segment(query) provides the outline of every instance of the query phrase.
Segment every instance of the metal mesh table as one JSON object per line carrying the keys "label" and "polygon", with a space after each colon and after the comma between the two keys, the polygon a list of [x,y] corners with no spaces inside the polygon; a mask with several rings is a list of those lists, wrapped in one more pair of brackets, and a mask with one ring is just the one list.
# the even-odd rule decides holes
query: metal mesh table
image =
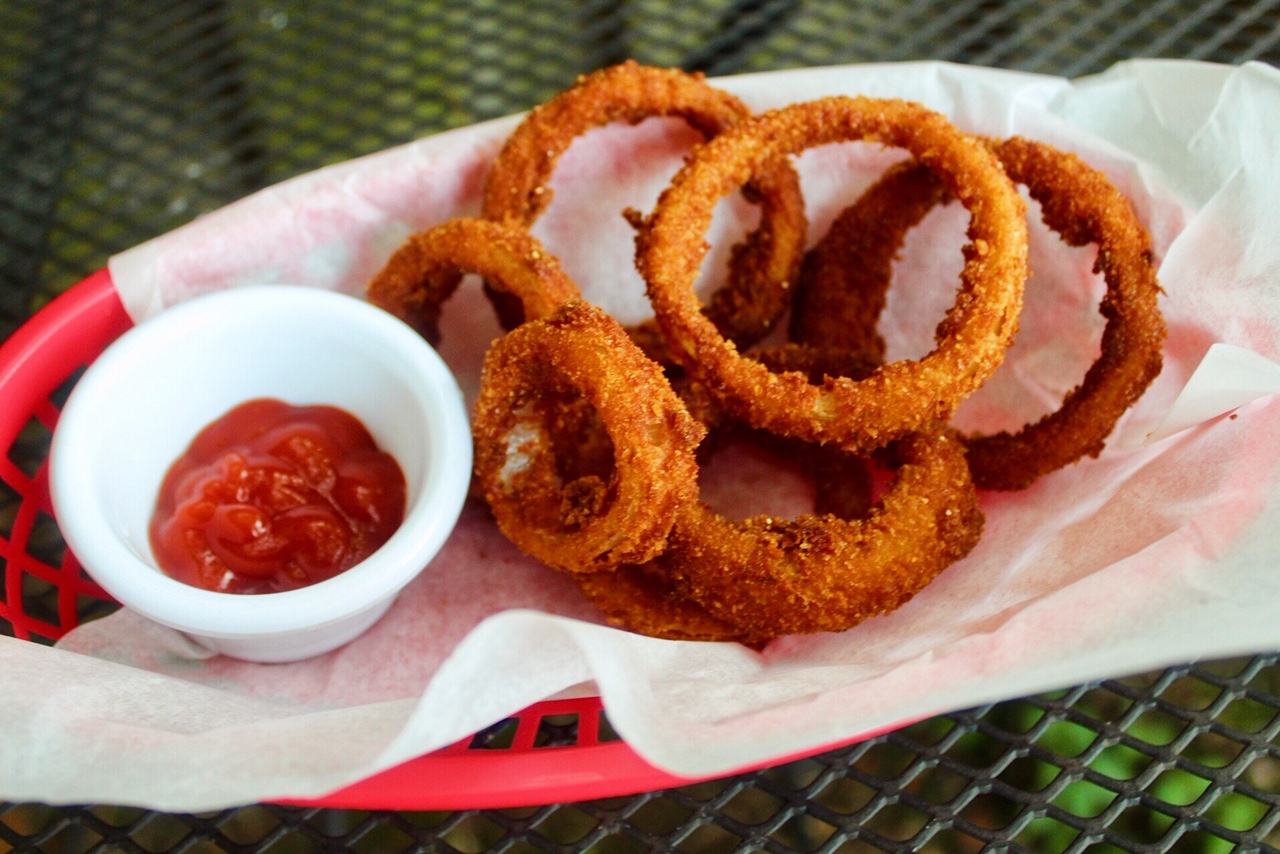
{"label": "metal mesh table", "polygon": [[[566,86],[576,74],[628,57],[716,74],[824,64],[938,58],[1072,76],[1099,71],[1119,59],[1152,56],[1280,63],[1280,2],[1160,0],[1144,4],[970,0],[849,3],[789,0],[503,2],[499,0],[374,0],[364,3],[243,0],[6,0],[0,14],[0,338],[113,254],[280,179],[444,129],[524,109]],[[402,813],[259,806],[201,815],[170,815],[109,806],[69,808],[0,803],[0,849],[49,852],[390,851],[872,851],[1250,851],[1280,845],[1280,656],[1263,656],[1180,667],[942,716],[857,745],[756,773],[679,789],[591,803],[486,811]],[[0,493],[0,528],[9,505]]]}

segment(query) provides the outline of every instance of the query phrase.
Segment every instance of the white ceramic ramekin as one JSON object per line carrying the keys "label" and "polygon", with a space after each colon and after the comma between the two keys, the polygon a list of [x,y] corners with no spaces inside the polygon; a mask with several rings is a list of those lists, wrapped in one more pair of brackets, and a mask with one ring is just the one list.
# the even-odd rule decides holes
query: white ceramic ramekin
{"label": "white ceramic ramekin", "polygon": [[[200,297],[170,309],[130,330],[93,363],[71,393],[55,431],[50,458],[50,484],[56,516],[69,547],[92,577],[121,604],[153,620],[179,630],[213,650],[242,659],[277,662],[314,656],[342,645],[370,627],[388,608],[400,590],[427,565],[453,529],[465,498],[471,470],[472,445],[462,393],[446,365],[425,341],[397,318],[354,297],[302,287],[254,285]],[[272,396],[294,404],[328,404],[347,410],[363,422],[381,448],[397,458],[405,477],[408,495],[405,520],[388,542],[368,559],[333,578],[295,591],[256,595],[219,593],[191,587],[159,571],[147,537],[159,485],[167,469],[203,427],[243,401]]]}

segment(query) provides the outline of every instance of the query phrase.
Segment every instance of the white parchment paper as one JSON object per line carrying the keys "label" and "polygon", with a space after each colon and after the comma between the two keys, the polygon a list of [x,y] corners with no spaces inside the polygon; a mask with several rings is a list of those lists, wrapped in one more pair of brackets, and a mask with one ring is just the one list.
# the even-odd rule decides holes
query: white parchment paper
{"label": "white parchment paper", "polygon": [[[129,803],[173,810],[199,810],[275,798],[314,796],[452,742],[543,698],[586,684],[599,690],[613,725],[642,757],[679,775],[710,775],[806,750],[940,711],[1198,658],[1262,651],[1280,645],[1278,552],[1280,389],[1279,185],[1280,73],[1269,67],[1140,61],[1079,81],[933,63],[800,70],[719,80],[761,110],[834,92],[904,97],[943,111],[971,132],[1029,135],[1077,152],[1110,174],[1153,233],[1170,332],[1164,372],[1117,429],[1103,455],[1045,478],[1024,493],[984,495],[987,529],[977,549],[899,611],[839,634],[783,638],[758,653],[734,645],[663,642],[606,628],[566,580],[515,551],[478,507],[469,507],[442,553],[368,634],[330,655],[292,665],[257,665],[211,656],[182,637],[125,612],[79,628],[53,649],[0,637],[5,697],[0,714],[0,799]],[[476,209],[486,166],[518,119],[509,118],[440,135],[293,180],[239,202],[111,260],[111,271],[135,320],[207,290],[249,283],[284,282],[357,292],[407,233]],[[647,314],[622,207],[649,208],[693,138],[675,122],[594,131],[571,148],[552,183],[557,197],[534,229],[591,298],[627,321]],[[1066,250],[1043,226],[1032,232],[1032,277],[1020,337],[1002,371],[959,413],[967,427],[1008,427],[1052,409],[1093,358],[1101,328],[1092,249]],[[965,215],[953,207],[932,213],[907,241],[882,326],[893,357],[922,354],[954,291]],[[849,144],[811,151],[799,159],[813,238],[898,154]],[[805,485],[748,457],[708,471],[703,493],[725,509],[746,513],[765,501],[773,512],[804,508]],[[468,281],[444,313],[442,353],[467,389],[474,389],[481,355],[498,330],[475,282]],[[705,287],[714,287],[726,248],[750,220],[751,208],[730,201],[719,211]]]}

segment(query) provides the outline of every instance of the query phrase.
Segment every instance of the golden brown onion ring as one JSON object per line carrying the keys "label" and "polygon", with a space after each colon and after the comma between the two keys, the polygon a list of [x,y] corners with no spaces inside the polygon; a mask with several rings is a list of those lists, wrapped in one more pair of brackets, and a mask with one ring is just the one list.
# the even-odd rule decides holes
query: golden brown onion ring
{"label": "golden brown onion ring", "polygon": [[[896,443],[886,455],[897,473],[884,498],[872,506],[868,473],[861,457],[829,446],[814,446],[748,429],[719,412],[696,383],[684,383],[684,394],[713,426],[703,448],[719,449],[735,438],[758,441],[793,458],[813,476],[827,475],[830,488],[843,490],[831,496],[830,506],[789,520],[763,516],[733,522],[700,502],[687,504],[678,515],[665,552],[643,567],[625,567],[623,575],[581,577],[586,594],[618,625],[655,636],[739,641],[756,647],[781,634],[839,630],[897,607],[972,548],[981,533],[982,519],[960,445],[952,431],[940,425],[925,433],[914,433]],[[792,345],[755,350],[750,354],[775,370],[784,366],[816,377],[836,367],[853,372],[872,369],[875,364],[848,354]],[[823,500],[822,483],[818,481],[817,500]]]}
{"label": "golden brown onion ring", "polygon": [[927,431],[910,433],[890,446],[900,466],[887,493],[866,518],[852,521],[809,513],[789,520],[760,515],[737,523],[717,514],[701,502],[688,504],[679,513],[665,552],[650,565],[673,579],[676,590],[717,618],[756,637],[844,630],[870,617],[893,611],[926,586],[944,569],[968,553],[979,539],[983,522],[960,442],[947,427],[932,424]]}
{"label": "golden brown onion ring", "polygon": [[654,571],[650,565],[619,567],[613,571],[572,575],[583,595],[606,617],[612,625],[652,637],[677,640],[737,642],[756,647],[768,638],[754,638],[731,625],[713,616],[704,608],[682,596],[673,588],[671,580]]}
{"label": "golden brown onion ring", "polygon": [[564,303],[581,295],[577,286],[563,270],[557,258],[549,252],[527,231],[479,219],[460,218],[448,221],[409,237],[367,285],[367,299],[405,321],[433,344],[439,341],[439,323],[442,307],[455,290],[463,274],[477,273],[521,302],[524,315],[532,319],[548,316]]}
{"label": "golden brown onion ring", "polygon": [[1026,185],[1032,196],[1041,204],[1045,223],[1073,247],[1095,243],[1100,247],[1095,269],[1103,274],[1107,287],[1099,309],[1106,319],[1099,358],[1089,369],[1080,385],[1068,393],[1059,409],[1017,432],[965,437],[973,479],[982,489],[1023,489],[1042,475],[1101,452],[1117,421],[1139,398],[1162,369],[1162,346],[1168,331],[1158,304],[1159,288],[1149,234],[1138,221],[1130,203],[1103,174],[1074,156],[1026,139],[1013,138],[997,144],[995,150],[1013,181]]}
{"label": "golden brown onion ring", "polygon": [[[1017,328],[1026,274],[1027,241],[1024,205],[993,155],[975,138],[959,131],[939,114],[903,101],[838,96],[783,108],[740,123],[699,146],[662,196],[639,234],[637,262],[674,361],[705,383],[733,414],[759,428],[816,442],[831,442],[852,450],[869,450],[932,421],[946,419],[960,401],[980,385],[1001,362]],[[704,240],[716,202],[771,160],[818,145],[850,140],[866,140],[904,148],[934,169],[971,213],[966,259],[957,301],[937,328],[938,346],[920,360],[889,363],[862,381],[834,377],[816,386],[799,372],[770,373],[763,365],[743,357],[700,312],[693,286],[706,250]]]}
{"label": "golden brown onion ring", "polygon": [[[550,181],[559,160],[575,139],[592,129],[616,122],[635,124],[652,117],[678,117],[708,138],[752,115],[750,109],[733,95],[708,84],[702,74],[645,66],[630,61],[580,77],[576,84],[532,110],[505,143],[485,183],[482,213],[483,217],[528,229],[551,201]],[[760,163],[749,181],[744,179],[747,197],[761,206],[760,226],[732,251],[728,281],[712,295],[705,311],[711,323],[727,338],[744,347],[764,337],[775,325],[789,305],[803,252],[807,226],[798,177],[792,166],[781,157]],[[665,344],[649,322],[631,331],[643,349],[661,359]],[[517,306],[498,297],[494,302],[504,326],[512,329],[522,318]]]}
{"label": "golden brown onion ring", "polygon": [[[546,319],[527,322],[494,343],[486,355],[472,428],[475,441],[475,472],[499,528],[517,547],[552,567],[570,572],[598,572],[626,563],[643,563],[662,551],[677,511],[697,497],[695,449],[704,432],[672,391],[659,366],[643,355],[616,321],[583,301],[572,301]],[[547,402],[584,400],[595,409],[614,449],[614,464],[607,478],[588,472],[566,481],[553,435],[561,428]]]}
{"label": "golden brown onion ring", "polygon": [[[736,626],[712,615],[707,609],[681,594],[659,560],[643,565],[624,565],[614,571],[573,575],[582,593],[603,613],[611,624],[653,637],[684,640],[731,641],[759,648],[774,635],[754,632],[750,626]],[[741,442],[757,444],[793,463],[814,483],[814,517],[832,515],[847,520],[866,517],[873,505],[871,473],[864,459],[829,446],[819,446],[769,434],[745,426],[725,414],[699,384],[682,375],[673,385],[692,414],[704,423],[709,432],[698,448],[699,461],[704,461],[727,446]],[[796,369],[821,377],[822,368],[845,373],[870,372],[876,363],[844,352],[788,344],[754,349],[750,354],[773,369]],[[583,441],[576,421],[563,426],[567,441]],[[588,446],[600,443],[587,441]]]}
{"label": "golden brown onion ring", "polygon": [[[1107,284],[1100,311],[1106,319],[1099,356],[1078,386],[1067,394],[1058,410],[1017,431],[964,437],[974,480],[980,489],[1023,489],[1043,475],[1100,452],[1122,414],[1131,407],[1160,372],[1166,327],[1158,305],[1159,288],[1149,235],[1138,220],[1129,202],[1103,174],[1073,155],[1043,143],[1016,137],[990,144],[1012,180],[1027,187],[1032,197],[1041,204],[1044,222],[1070,246],[1098,245],[1096,268]],[[933,205],[946,200],[946,188],[931,170],[919,163],[908,163],[891,170],[858,201],[840,214],[830,232],[808,255],[796,310],[802,340],[832,346],[842,339],[838,321],[845,321],[859,338],[872,332],[892,276],[892,254]],[[877,243],[858,241],[855,235],[876,232]],[[899,210],[898,199],[917,201]]]}

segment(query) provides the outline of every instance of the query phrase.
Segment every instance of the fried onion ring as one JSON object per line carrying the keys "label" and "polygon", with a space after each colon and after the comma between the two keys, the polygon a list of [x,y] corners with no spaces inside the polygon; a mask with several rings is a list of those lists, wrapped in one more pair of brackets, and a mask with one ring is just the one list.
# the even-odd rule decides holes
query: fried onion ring
{"label": "fried onion ring", "polygon": [[[897,473],[885,496],[872,507],[867,470],[859,456],[828,446],[810,445],[746,429],[715,408],[695,382],[684,387],[713,426],[704,447],[714,452],[725,445],[723,434],[761,442],[794,458],[813,476],[824,466],[832,481],[854,475],[844,486],[846,493],[830,511],[819,508],[788,521],[761,515],[737,523],[697,501],[680,510],[665,552],[643,567],[624,567],[615,573],[579,577],[580,588],[614,624],[657,637],[736,641],[757,647],[782,634],[840,630],[898,607],[976,545],[983,523],[960,443],[952,431],[940,424],[897,441],[886,453]],[[816,348],[788,345],[751,352],[774,369],[783,366],[817,376],[837,364],[850,371],[875,367],[866,360]]]}
{"label": "fried onion ring", "polygon": [[[529,229],[552,199],[550,181],[559,159],[573,141],[590,130],[615,122],[637,124],[650,117],[679,117],[708,139],[752,115],[750,109],[736,97],[707,83],[703,75],[652,67],[629,61],[581,77],[573,86],[533,109],[507,140],[485,181],[482,214],[485,218]],[[712,295],[704,311],[716,329],[740,346],[747,346],[769,333],[789,306],[803,251],[807,226],[797,172],[784,158],[759,163],[746,187],[746,198],[761,205],[760,226],[732,251],[727,282]],[[664,341],[649,321],[630,331],[644,350],[663,361]],[[518,306],[495,295],[494,303],[503,325],[511,329],[523,319]]]}
{"label": "fried onion ring", "polygon": [[[1027,237],[1023,202],[993,155],[976,139],[958,130],[941,115],[904,101],[837,96],[779,109],[740,123],[699,146],[666,190],[637,236],[637,261],[658,323],[676,363],[704,381],[731,412],[754,426],[815,442],[832,442],[853,451],[874,448],[934,420],[946,420],[960,400],[977,388],[999,365],[1016,331],[1026,276]],[[704,240],[716,202],[770,161],[820,144],[860,139],[903,148],[938,172],[971,214],[965,268],[956,302],[937,328],[938,347],[920,360],[887,363],[866,379],[831,378],[818,387],[797,371],[776,373],[741,355],[700,312],[693,286],[706,250]]]}
{"label": "fried onion ring", "polygon": [[1045,223],[1073,247],[1096,243],[1100,249],[1094,269],[1102,273],[1107,286],[1099,311],[1106,318],[1099,359],[1089,368],[1081,384],[1068,393],[1059,409],[1016,433],[1004,432],[965,438],[970,466],[976,483],[982,488],[1012,490],[1026,487],[1041,475],[1101,452],[1119,417],[1136,402],[1162,369],[1162,346],[1168,331],[1158,304],[1159,288],[1150,237],[1137,218],[1130,203],[1103,174],[1074,156],[1026,139],[1013,138],[997,144],[995,150],[1013,181],[1026,185],[1034,199],[1041,203]]}
{"label": "fried onion ring", "polygon": [[[554,568],[576,573],[608,570],[624,563],[644,563],[662,551],[677,511],[697,497],[695,448],[705,432],[675,395],[659,367],[641,353],[619,324],[600,310],[580,301],[571,301],[547,319],[530,321],[496,341],[486,355],[473,422],[476,475],[499,528],[517,547]],[[607,479],[589,472],[566,481],[555,451],[555,402],[583,400],[595,409],[614,449],[614,467]]]}
{"label": "fried onion ring", "polygon": [[829,515],[804,514],[788,521],[760,515],[737,523],[717,514],[701,502],[688,504],[679,512],[666,549],[651,565],[673,579],[676,591],[722,621],[761,637],[848,629],[867,618],[894,610],[931,582],[941,571],[968,553],[978,541],[983,521],[960,442],[948,427],[933,424],[925,431],[908,434],[890,447],[900,466],[887,493],[864,520],[845,520]]}
{"label": "fried onion ring", "polygon": [[[1150,238],[1128,202],[1103,173],[1070,154],[1043,143],[1017,137],[989,143],[1014,182],[1025,186],[1042,208],[1043,221],[1070,246],[1098,245],[1095,270],[1103,275],[1107,288],[1099,309],[1106,320],[1099,355],[1079,385],[1067,394],[1058,410],[1015,432],[964,436],[974,481],[982,489],[1013,490],[1025,488],[1042,476],[1088,456],[1097,457],[1122,414],[1131,407],[1160,372],[1166,327],[1158,305],[1159,289]],[[808,255],[796,310],[804,341],[833,346],[843,337],[833,317],[849,323],[859,338],[872,333],[890,283],[892,258],[909,230],[947,196],[945,186],[931,170],[919,163],[908,163],[891,170],[858,201],[840,214],[828,235]],[[877,242],[852,242],[850,236],[875,231]],[[917,200],[906,208],[896,209],[899,199]]]}
{"label": "fried onion ring", "polygon": [[767,638],[757,638],[712,615],[704,608],[679,594],[673,587],[671,580],[648,565],[640,566],[626,565],[614,571],[572,575],[582,593],[606,618],[611,625],[652,637],[676,640],[738,642],[750,646],[760,646]]}
{"label": "fried onion ring", "polygon": [[[711,614],[707,609],[683,595],[659,560],[648,564],[621,566],[615,571],[573,575],[583,595],[604,614],[610,624],[653,637],[682,640],[731,641],[754,647],[763,646],[774,635],[756,631],[754,626],[732,624]],[[690,412],[707,426],[707,435],[698,448],[699,463],[706,462],[711,456],[738,442],[755,444],[790,461],[814,484],[814,517],[834,516],[847,521],[866,517],[873,506],[871,472],[863,459],[830,446],[819,446],[769,434],[743,425],[723,412],[699,384],[682,375],[674,385]],[[821,377],[823,367],[848,373],[870,373],[876,363],[844,352],[788,344],[754,349],[750,354],[775,370],[796,368]],[[582,441],[582,433],[569,425],[566,438]]]}
{"label": "fried onion ring", "polygon": [[439,323],[442,307],[458,286],[463,274],[476,273],[518,300],[529,319],[548,317],[562,304],[581,295],[577,286],[561,268],[560,262],[526,231],[479,219],[458,218],[410,236],[367,285],[367,300],[402,319],[433,344],[439,341]]}

